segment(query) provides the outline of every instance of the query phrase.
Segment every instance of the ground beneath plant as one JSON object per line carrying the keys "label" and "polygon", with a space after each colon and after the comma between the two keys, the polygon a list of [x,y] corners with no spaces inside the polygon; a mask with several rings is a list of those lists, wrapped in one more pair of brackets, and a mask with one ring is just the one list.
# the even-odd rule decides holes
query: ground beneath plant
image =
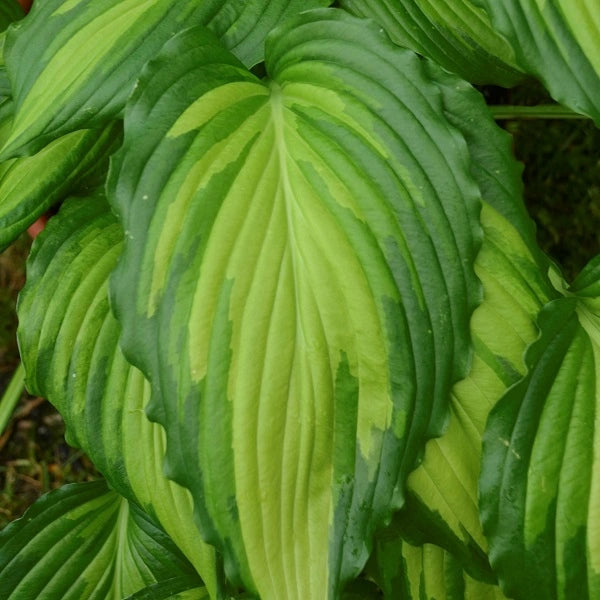
{"label": "ground beneath plant", "polygon": [[[45,400],[24,393],[6,430],[0,433],[0,529],[23,513],[28,506],[41,495],[66,483],[90,480],[99,476],[88,458],[81,452],[68,446],[64,440],[64,422],[54,408]],[[26,234],[0,256],[0,395],[3,393],[19,363],[19,357],[16,338],[16,304],[18,293],[25,281],[25,263],[31,243]]]}

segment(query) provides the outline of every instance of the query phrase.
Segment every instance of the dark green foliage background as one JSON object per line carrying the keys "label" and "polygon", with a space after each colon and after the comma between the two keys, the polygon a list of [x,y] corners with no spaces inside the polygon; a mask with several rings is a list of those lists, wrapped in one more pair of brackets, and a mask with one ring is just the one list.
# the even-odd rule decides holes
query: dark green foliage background
{"label": "dark green foliage background", "polygon": [[[513,135],[515,155],[524,165],[525,202],[537,225],[538,240],[543,250],[559,263],[567,280],[572,281],[589,259],[600,252],[600,131],[589,119],[521,119],[502,121],[501,125]],[[541,84],[532,81],[511,90],[489,86],[481,89],[490,105],[527,105],[554,104]]]}

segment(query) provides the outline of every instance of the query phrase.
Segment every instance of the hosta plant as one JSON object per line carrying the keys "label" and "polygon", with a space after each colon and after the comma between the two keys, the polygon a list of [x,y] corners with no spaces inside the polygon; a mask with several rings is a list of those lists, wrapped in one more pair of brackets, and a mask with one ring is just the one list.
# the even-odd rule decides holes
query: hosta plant
{"label": "hosta plant", "polygon": [[0,76],[0,242],[3,247],[52,206],[55,213],[33,247],[19,304],[19,342],[29,390],[52,401],[65,419],[68,441],[89,455],[106,480],[51,491],[0,534],[0,597],[12,600],[106,598],[417,599],[600,599],[600,257],[593,258],[572,283],[540,249],[522,199],[521,168],[512,156],[510,140],[473,84],[511,85],[537,76],[559,103],[545,111],[582,114],[600,124],[600,5],[594,0],[343,0],[330,7],[327,0],[37,0],[23,19],[12,0],[2,0],[4,25]]}

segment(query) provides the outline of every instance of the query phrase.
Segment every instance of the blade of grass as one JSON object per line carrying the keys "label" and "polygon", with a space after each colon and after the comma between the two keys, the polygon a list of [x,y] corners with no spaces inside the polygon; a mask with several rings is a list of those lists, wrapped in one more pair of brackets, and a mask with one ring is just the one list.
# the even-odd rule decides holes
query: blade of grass
{"label": "blade of grass", "polygon": [[15,407],[23,392],[25,385],[25,374],[23,366],[21,362],[13,374],[10,382],[0,400],[0,434],[4,431],[7,426],[14,411]]}
{"label": "blade of grass", "polygon": [[508,105],[491,105],[489,107],[495,120],[530,119],[589,119],[589,117],[575,112],[561,105],[546,105],[530,106]]}

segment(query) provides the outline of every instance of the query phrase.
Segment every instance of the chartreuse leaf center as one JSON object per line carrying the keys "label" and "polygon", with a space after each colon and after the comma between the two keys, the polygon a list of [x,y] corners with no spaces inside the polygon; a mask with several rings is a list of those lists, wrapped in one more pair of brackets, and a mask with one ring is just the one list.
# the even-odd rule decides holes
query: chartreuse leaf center
{"label": "chartreuse leaf center", "polygon": [[[262,598],[335,598],[366,563],[372,533],[403,502],[405,478],[415,465],[425,439],[441,433],[452,383],[466,374],[469,351],[467,323],[480,294],[472,265],[479,245],[479,191],[471,176],[466,143],[443,115],[439,88],[415,55],[391,45],[376,27],[335,10],[306,12],[274,31],[266,44],[268,80],[257,80],[204,29],[194,28],[177,35],[145,70],[125,114],[126,138],[109,174],[109,196],[126,232],[124,254],[113,276],[113,305],[123,328],[121,343],[127,358],[147,375],[152,386],[151,416],[166,426],[168,474],[191,490],[202,535],[223,553],[228,577]],[[150,114],[157,127],[146,127]]]}

